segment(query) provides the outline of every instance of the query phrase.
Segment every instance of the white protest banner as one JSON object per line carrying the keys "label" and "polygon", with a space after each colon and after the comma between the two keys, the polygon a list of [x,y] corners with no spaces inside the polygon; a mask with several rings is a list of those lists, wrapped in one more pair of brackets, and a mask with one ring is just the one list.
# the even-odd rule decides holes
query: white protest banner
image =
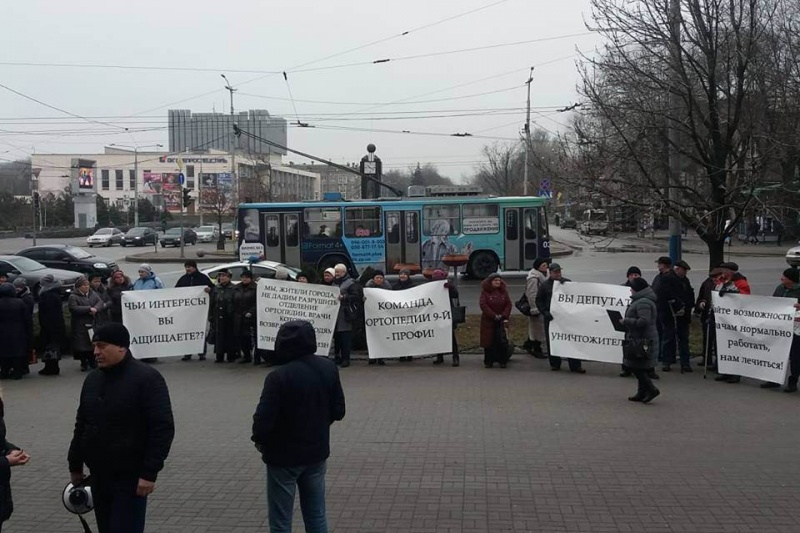
{"label": "white protest banner", "polygon": [[570,282],[562,283],[555,282],[551,304],[551,312],[553,319],[549,327],[551,355],[611,363],[622,363],[622,342],[624,338],[624,332],[615,330],[608,311],[617,312],[623,317],[630,302],[630,287],[595,283]]}
{"label": "white protest banner", "polygon": [[367,342],[370,359],[448,353],[452,351],[452,316],[448,290],[444,287],[445,281],[437,281],[398,291],[370,288],[365,288],[365,321]]}
{"label": "white protest banner", "polygon": [[127,291],[122,293],[122,314],[123,324],[128,328],[131,338],[130,352],[137,358],[164,357],[202,353],[204,348],[210,296],[204,291],[205,287],[180,288],[138,291]]}
{"label": "white protest banner", "polygon": [[754,378],[772,382],[784,383],[793,335],[795,311],[793,307],[795,299],[733,294],[720,295],[714,291],[712,298],[717,343],[718,369],[720,373]]}
{"label": "white protest banner", "polygon": [[274,350],[276,336],[281,325],[285,322],[293,320],[306,320],[315,328],[317,346],[317,355],[327,356],[330,348],[339,308],[338,298],[340,291],[338,287],[332,287],[263,278],[258,281],[257,310],[257,344],[260,349]]}
{"label": "white protest banner", "polygon": [[242,243],[239,248],[239,261],[247,261],[254,256],[258,258],[264,258],[264,245],[260,243]]}

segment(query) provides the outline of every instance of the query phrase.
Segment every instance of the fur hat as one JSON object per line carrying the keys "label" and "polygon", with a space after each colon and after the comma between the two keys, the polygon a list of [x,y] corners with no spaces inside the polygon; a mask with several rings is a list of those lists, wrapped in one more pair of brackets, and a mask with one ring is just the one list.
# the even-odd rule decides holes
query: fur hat
{"label": "fur hat", "polygon": [[152,274],[152,267],[148,264],[144,263],[139,266],[138,271],[141,272],[145,272],[148,274]]}
{"label": "fur hat", "polygon": [[783,276],[795,283],[800,283],[800,271],[796,268],[788,268],[783,272]]}
{"label": "fur hat", "polygon": [[631,289],[635,292],[641,291],[647,288],[649,285],[645,279],[640,277],[635,279],[630,282]]}

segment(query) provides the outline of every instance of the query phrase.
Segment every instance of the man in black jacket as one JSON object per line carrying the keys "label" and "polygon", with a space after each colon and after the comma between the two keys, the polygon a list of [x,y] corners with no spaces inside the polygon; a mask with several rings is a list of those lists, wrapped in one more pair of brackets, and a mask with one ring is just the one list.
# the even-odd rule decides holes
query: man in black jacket
{"label": "man in black jacket", "polygon": [[681,297],[683,288],[680,280],[672,268],[672,261],[670,257],[662,256],[656,261],[658,272],[651,285],[657,297],[657,325],[660,342],[659,356],[663,365],[662,370],[666,372],[671,371],[671,365],[676,362],[676,319],[675,312],[682,307]]}
{"label": "man in black jacket", "polygon": [[89,467],[99,533],[140,533],[144,531],[147,497],[154,490],[156,479],[169,452],[174,435],[174,423],[168,389],[163,378],[157,370],[133,358],[129,351],[130,337],[128,330],[122,324],[110,323],[95,330],[92,342],[98,367],[87,376],[81,392],[74,433],[68,455],[69,468],[73,485],[84,482],[84,465]]}
{"label": "man in black jacket", "polygon": [[692,318],[692,312],[695,306],[695,295],[694,290],[688,277],[688,271],[692,269],[686,261],[680,260],[675,263],[674,270],[681,282],[680,307],[675,314],[676,322],[677,347],[680,358],[681,373],[689,373],[693,372],[690,362],[691,355],[690,351],[689,342]]}
{"label": "man in black jacket", "polygon": [[[552,355],[549,344],[550,344],[550,322],[554,319],[550,311],[554,284],[570,282],[571,280],[562,276],[562,270],[560,265],[556,263],[552,263],[549,267],[550,274],[549,278],[545,281],[539,289],[535,303],[536,307],[540,312],[544,319],[545,328],[550,367],[552,371],[560,371],[562,362],[561,357]],[[586,372],[582,367],[582,363],[580,359],[568,358],[568,365],[571,372],[582,374]]]}
{"label": "man in black jacket", "polygon": [[[196,261],[190,259],[185,261],[184,265],[186,273],[179,278],[175,286],[176,288],[187,287],[193,287],[202,286],[206,287],[205,292],[209,294],[215,285],[208,276],[198,270],[198,266]],[[193,354],[188,354],[182,357],[183,361],[191,360]],[[198,360],[205,360],[205,353],[198,354]]]}
{"label": "man in black jacket", "polygon": [[257,318],[257,287],[250,270],[244,270],[241,274],[241,282],[236,288],[235,302],[236,308],[236,327],[239,339],[239,345],[242,356],[238,363],[249,363],[254,361],[254,365],[259,365],[261,361],[260,353],[256,350],[253,356],[254,340]]}
{"label": "man in black jacket", "polygon": [[299,487],[301,507],[306,531],[313,532],[328,531],[324,504],[326,460],[330,454],[330,424],[345,417],[345,400],[336,365],[326,358],[314,355],[317,349],[315,331],[309,322],[299,320],[282,323],[276,337],[275,352],[286,364],[267,375],[254,417],[252,438],[267,467],[267,497],[270,531],[292,531],[291,527],[295,488]]}

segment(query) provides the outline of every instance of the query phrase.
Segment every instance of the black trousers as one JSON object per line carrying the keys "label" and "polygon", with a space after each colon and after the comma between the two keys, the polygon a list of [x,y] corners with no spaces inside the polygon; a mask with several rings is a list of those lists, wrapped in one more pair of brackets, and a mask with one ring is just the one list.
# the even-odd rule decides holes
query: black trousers
{"label": "black trousers", "polygon": [[797,385],[800,378],[800,336],[794,334],[790,352],[790,376],[788,381],[790,385]]}
{"label": "black trousers", "polygon": [[637,379],[638,387],[637,396],[643,396],[655,389],[655,388],[649,375],[649,370],[639,369],[631,369],[631,371]]}
{"label": "black trousers", "polygon": [[252,353],[254,346],[254,338],[253,334],[254,330],[254,325],[243,325],[243,329],[239,338],[239,347],[242,355],[245,359],[249,359],[252,357]]}
{"label": "black trousers", "polygon": [[508,362],[510,356],[505,348],[497,345],[492,345],[492,346],[484,348],[484,365],[491,365],[495,363],[504,364]]}
{"label": "black trousers", "polygon": [[[558,356],[549,355],[548,358],[551,368],[560,369],[562,364],[562,358]],[[570,370],[575,371],[582,368],[581,360],[572,358],[567,358]],[[549,340],[550,338],[549,332],[550,326],[550,320],[545,320],[545,334],[547,345],[548,354],[552,353]],[[625,370],[624,365],[622,370]]]}
{"label": "black trousers", "polygon": [[138,482],[137,477],[130,477],[118,479],[97,477],[94,473],[92,479],[92,494],[95,506],[94,510],[99,533],[144,533],[145,523],[147,498],[136,496],[136,490]]}
{"label": "black trousers", "polygon": [[663,311],[659,310],[657,322],[657,326],[660,342],[660,350],[659,354],[661,358],[661,362],[666,365],[672,364],[676,364],[676,350],[677,346],[676,339],[676,326],[675,321],[669,310]]}

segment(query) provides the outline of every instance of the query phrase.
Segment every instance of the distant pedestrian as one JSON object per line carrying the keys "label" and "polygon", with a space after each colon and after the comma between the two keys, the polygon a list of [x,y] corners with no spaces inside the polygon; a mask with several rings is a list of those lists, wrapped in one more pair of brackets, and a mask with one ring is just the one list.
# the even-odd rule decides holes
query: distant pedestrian
{"label": "distant pedestrian", "polygon": [[75,284],[75,289],[70,295],[68,301],[68,307],[71,317],[72,347],[73,358],[80,360],[81,370],[84,371],[97,366],[93,354],[90,331],[101,325],[98,319],[98,313],[103,310],[104,304],[98,294],[91,290],[87,277],[80,276]]}
{"label": "distant pedestrian", "polygon": [[547,275],[550,262],[548,259],[538,258],[533,262],[533,267],[529,272],[526,279],[525,295],[531,308],[531,313],[527,320],[528,324],[528,335],[523,347],[530,355],[540,359],[546,357],[542,346],[547,347],[544,324],[544,320],[539,310],[536,306],[536,301],[540,290],[547,279]]}
{"label": "distant pedestrian", "polygon": [[42,375],[58,375],[60,371],[59,362],[65,339],[65,328],[61,284],[56,281],[53,275],[49,274],[43,277],[40,282],[38,313],[38,317],[40,332],[40,344],[42,348],[42,360],[45,366],[38,373]]}
{"label": "distant pedestrian", "polygon": [[693,372],[690,361],[691,357],[689,341],[691,331],[692,315],[692,311],[695,306],[695,295],[694,290],[688,277],[688,272],[692,269],[686,261],[680,260],[675,263],[674,269],[681,283],[681,291],[679,301],[681,305],[675,312],[676,324],[677,349],[680,359],[681,374]]}
{"label": "distant pedestrian", "polygon": [[[33,320],[33,316],[35,308],[35,300],[33,295],[27,284],[25,279],[21,277],[16,277],[13,283],[15,288],[17,297],[25,304],[26,313],[30,316],[31,323]],[[31,349],[25,358],[19,361],[19,366],[24,376],[30,373],[29,369],[34,343],[33,331],[29,340],[29,345]]]}
{"label": "distant pedestrian", "polygon": [[235,287],[236,321],[235,327],[239,342],[239,348],[241,355],[240,364],[253,363],[258,366],[261,362],[259,353],[252,354],[254,349],[257,323],[257,287],[251,271],[246,270],[241,273],[240,284]]}
{"label": "distant pedestrian", "polygon": [[[210,293],[214,286],[213,281],[205,274],[198,270],[198,266],[196,261],[190,259],[184,262],[185,273],[177,280],[175,288],[188,287],[197,287],[201,286],[205,287],[205,292]],[[192,358],[192,354],[187,354],[182,357],[181,361],[187,361]],[[197,355],[199,360],[205,360],[205,353],[202,353]]]}
{"label": "distant pedestrian", "polygon": [[239,348],[239,340],[235,332],[236,318],[236,293],[235,286],[231,282],[231,275],[229,269],[221,269],[217,275],[218,284],[211,293],[211,300],[210,307],[211,319],[210,334],[214,340],[215,352],[215,363],[233,362],[238,358]]}
{"label": "distant pedestrian", "polygon": [[716,349],[716,340],[714,328],[713,315],[711,312],[711,300],[714,289],[717,283],[717,278],[720,273],[717,265],[710,269],[708,277],[704,280],[699,289],[694,311],[700,318],[702,329],[702,349],[703,361],[698,365],[712,369],[714,360],[714,356]]}
{"label": "distant pedestrian", "polygon": [[112,304],[111,298],[107,291],[107,287],[103,283],[102,276],[98,273],[92,273],[88,276],[91,290],[99,295],[103,303],[103,310],[98,313],[97,320],[102,323],[106,323],[111,321],[111,314],[110,312]]}
{"label": "distant pedestrian", "polygon": [[[563,277],[562,269],[560,265],[556,263],[552,263],[549,268],[550,273],[549,277],[542,286],[537,297],[536,306],[543,316],[545,323],[545,337],[549,340],[550,325],[554,317],[551,312],[551,306],[554,289],[556,284],[560,284],[571,282],[570,279]],[[569,358],[567,359],[570,372],[582,374],[587,372],[583,369],[581,359]],[[553,354],[548,346],[549,362],[552,371],[560,371],[562,363],[562,358]]]}
{"label": "distant pedestrian", "polygon": [[657,297],[657,305],[658,315],[657,324],[660,342],[659,356],[663,365],[662,370],[666,372],[671,371],[671,367],[676,361],[676,312],[683,307],[681,296],[683,292],[683,285],[672,267],[673,263],[671,257],[663,256],[656,261],[658,272],[652,283],[652,288]]}
{"label": "distant pedestrian", "polygon": [[3,344],[0,350],[0,379],[21,379],[28,364],[30,353],[32,348],[33,328],[32,317],[27,311],[26,305],[21,299],[17,298],[14,286],[9,283],[3,283],[0,287],[0,338]]}
{"label": "distant pedestrian", "polygon": [[142,533],[145,529],[147,498],[154,490],[156,481],[170,450],[175,430],[169,393],[165,380],[157,370],[133,358],[129,350],[131,336],[125,326],[114,322],[97,328],[92,338],[93,354],[99,367],[86,377],[81,391],[74,432],[68,454],[68,460],[71,482],[76,485],[85,481],[84,465],[90,469],[92,494],[99,533]]}
{"label": "distant pedestrian", "polygon": [[122,323],[122,293],[127,291],[132,290],[132,284],[130,279],[120,269],[113,272],[108,284],[107,293],[110,300],[110,313],[111,321],[117,323]]}
{"label": "distant pedestrian", "polygon": [[651,369],[655,364],[659,347],[657,322],[657,297],[652,289],[643,278],[637,278],[631,282],[631,303],[627,309],[622,324],[626,327],[623,365],[634,373],[638,382],[638,389],[636,395],[629,397],[629,401],[648,403],[661,393],[653,384],[649,375]]}
{"label": "distant pedestrian", "polygon": [[139,278],[133,283],[133,291],[144,290],[164,289],[164,283],[155,275],[150,265],[148,264],[141,264],[138,270]]}
{"label": "distant pedestrian", "polygon": [[495,363],[499,364],[500,368],[506,368],[510,355],[510,345],[508,339],[508,329],[512,306],[506,283],[498,273],[492,273],[481,283],[480,306],[481,311],[480,330],[480,345],[484,350],[484,368],[492,368]]}
{"label": "distant pedestrian", "polygon": [[[642,273],[640,268],[636,266],[630,266],[626,273],[626,282],[621,285],[627,287],[631,287],[632,282],[636,279],[642,277]],[[629,377],[633,374],[623,363],[621,367],[622,372],[620,373],[620,377]]]}
{"label": "distant pedestrian", "polygon": [[327,533],[325,490],[326,461],[330,454],[330,425],[343,419],[346,411],[344,395],[336,366],[326,358],[315,356],[317,345],[315,331],[310,323],[300,320],[283,323],[276,336],[275,352],[286,364],[268,374],[253,418],[252,439],[266,466],[266,481],[268,516],[271,533],[291,532],[295,490],[299,489],[301,509],[306,533]]}

